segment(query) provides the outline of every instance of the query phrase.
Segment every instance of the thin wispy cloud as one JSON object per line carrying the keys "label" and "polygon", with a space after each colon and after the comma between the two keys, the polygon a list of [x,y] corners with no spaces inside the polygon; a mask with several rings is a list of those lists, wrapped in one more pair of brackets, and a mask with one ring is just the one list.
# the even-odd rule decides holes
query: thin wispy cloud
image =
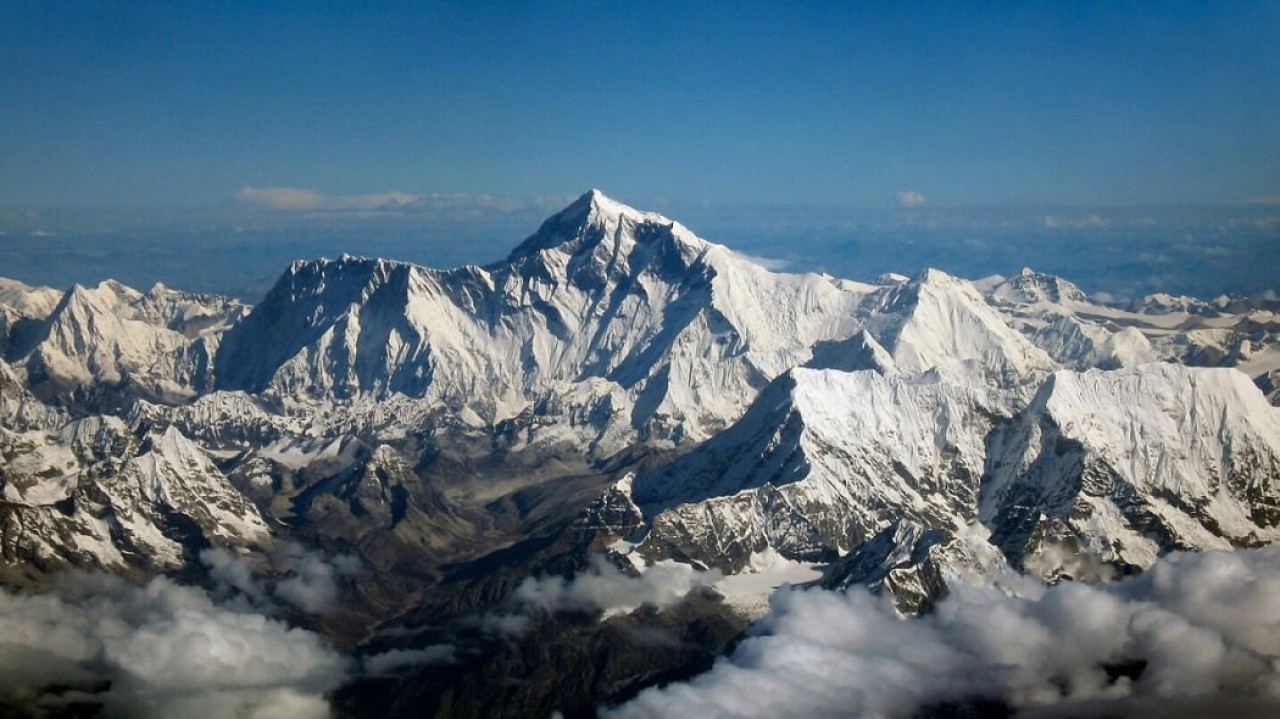
{"label": "thin wispy cloud", "polygon": [[740,258],[771,271],[779,272],[787,270],[792,265],[791,261],[786,259],[738,252],[737,254]]}
{"label": "thin wispy cloud", "polygon": [[330,195],[314,189],[291,187],[263,187],[245,186],[236,193],[236,198],[246,206],[285,212],[316,213],[396,213],[431,216],[449,215],[454,217],[475,214],[482,217],[498,214],[534,210],[541,212],[555,211],[573,201],[573,196],[538,196],[521,198],[469,193],[438,193],[416,194],[400,191],[392,191],[345,195]]}
{"label": "thin wispy cloud", "polygon": [[398,191],[332,196],[310,189],[287,187],[275,187],[261,188],[246,186],[237,192],[237,198],[246,204],[275,210],[290,211],[331,211],[372,210],[386,208],[397,208],[418,201],[418,196]]}
{"label": "thin wispy cloud", "polygon": [[1066,217],[1058,215],[1045,215],[1042,220],[1043,227],[1048,230],[1063,229],[1091,229],[1104,228],[1111,225],[1111,221],[1095,213],[1088,213],[1082,216],[1072,217]]}

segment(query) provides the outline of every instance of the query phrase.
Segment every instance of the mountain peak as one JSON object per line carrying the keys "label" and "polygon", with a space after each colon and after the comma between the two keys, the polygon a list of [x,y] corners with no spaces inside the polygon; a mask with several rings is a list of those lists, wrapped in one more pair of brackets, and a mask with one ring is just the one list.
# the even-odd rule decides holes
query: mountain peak
{"label": "mountain peak", "polygon": [[1017,274],[992,288],[989,295],[998,302],[1017,304],[1033,304],[1043,302],[1058,304],[1075,302],[1080,303],[1088,302],[1087,295],[1075,285],[1057,276],[1036,271],[1028,267],[1024,267]]}
{"label": "mountain peak", "polygon": [[[591,189],[561,211],[544,222],[537,232],[515,248],[511,254],[511,259],[529,256],[545,250],[557,249],[572,255],[578,254],[585,249],[597,247],[603,240],[611,245],[626,240],[625,244],[632,244],[660,236],[668,236],[676,240],[679,244],[703,249],[707,244],[682,225],[658,213],[638,210],[611,198],[598,189]],[[646,227],[659,232],[644,231]]]}
{"label": "mountain peak", "polygon": [[921,286],[927,285],[940,286],[949,286],[963,281],[956,277],[936,268],[927,267],[917,273],[910,281],[915,284]]}
{"label": "mountain peak", "polygon": [[667,225],[673,221],[654,213],[640,211],[610,197],[598,189],[592,188],[578,198],[566,211],[580,205],[586,208],[590,215],[613,218],[626,217],[639,220],[661,218]]}

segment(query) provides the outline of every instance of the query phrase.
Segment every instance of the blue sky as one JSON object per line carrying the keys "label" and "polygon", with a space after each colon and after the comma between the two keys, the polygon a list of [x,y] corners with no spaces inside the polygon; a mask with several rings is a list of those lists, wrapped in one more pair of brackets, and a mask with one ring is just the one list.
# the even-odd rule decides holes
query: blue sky
{"label": "blue sky", "polygon": [[0,207],[140,207],[233,204],[242,188],[300,188],[339,197],[386,193],[486,193],[508,197],[566,196],[594,186],[639,206],[670,202],[883,207],[911,190],[931,206],[1101,205],[1158,202],[1238,201],[1280,194],[1280,2],[854,3],[333,3],[37,2],[6,0],[0,14]]}

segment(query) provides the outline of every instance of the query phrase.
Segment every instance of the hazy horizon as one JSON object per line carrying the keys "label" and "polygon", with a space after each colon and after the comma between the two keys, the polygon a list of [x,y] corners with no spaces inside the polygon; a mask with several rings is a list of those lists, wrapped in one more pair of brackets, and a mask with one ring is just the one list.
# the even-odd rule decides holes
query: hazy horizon
{"label": "hazy horizon", "polygon": [[[615,197],[640,209],[661,211],[706,238],[758,259],[772,270],[825,273],[865,281],[889,271],[909,275],[931,266],[971,279],[1015,272],[1025,266],[1064,277],[1105,299],[1134,299],[1157,291],[1211,298],[1221,294],[1252,296],[1275,295],[1280,268],[1280,253],[1273,252],[1280,226],[1280,205],[1211,203],[1092,207],[946,208],[933,206],[870,208],[648,203]],[[547,218],[572,201],[572,197],[507,198],[450,194],[377,209],[357,207],[297,208],[226,204],[195,209],[0,211],[0,276],[59,289],[113,278],[143,290],[158,282],[180,289],[233,295],[256,302],[292,261],[351,254],[396,259],[439,268],[498,262]]]}

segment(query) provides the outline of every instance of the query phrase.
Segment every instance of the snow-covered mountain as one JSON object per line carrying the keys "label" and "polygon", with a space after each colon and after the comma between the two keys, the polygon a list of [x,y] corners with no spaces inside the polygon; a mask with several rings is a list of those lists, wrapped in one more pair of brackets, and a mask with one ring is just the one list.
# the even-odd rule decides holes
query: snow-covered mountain
{"label": "snow-covered mountain", "polygon": [[988,387],[1008,389],[1025,387],[1057,368],[1057,364],[1042,350],[1010,327],[1006,320],[987,303],[973,284],[930,268],[910,281],[891,286],[870,297],[860,310],[865,319],[864,332],[885,349],[893,361],[891,368],[907,376],[935,375],[945,380],[977,388]]}
{"label": "snow-covered mountain", "polygon": [[732,571],[741,568],[752,554],[771,548],[793,559],[827,559],[861,545],[897,518],[908,517],[927,525],[961,529],[976,519],[976,503],[984,456],[983,442],[997,416],[981,391],[939,380],[915,382],[870,371],[845,372],[796,368],[773,383],[739,422],[681,459],[657,471],[641,474],[630,481],[631,498],[651,529],[639,551],[653,559],[675,555]]}
{"label": "snow-covered mountain", "polygon": [[722,246],[710,244],[662,215],[639,212],[592,191],[552,218],[499,264],[442,271],[395,262],[354,258],[295,263],[250,316],[228,333],[217,359],[218,387],[298,400],[402,396],[422,399],[491,426],[549,404],[588,402],[587,414],[604,424],[681,439],[707,437],[742,412],[758,390],[778,374],[807,360],[815,342],[849,337],[857,328],[854,308],[872,287],[816,275],[788,275],[769,272]]}
{"label": "snow-covered mountain", "polygon": [[1093,301],[1073,285],[1063,279],[1025,269],[1011,278],[992,277],[976,283],[1006,320],[1065,367],[1076,369],[1129,367],[1154,361],[1167,361],[1197,366],[1235,366],[1255,380],[1280,367],[1280,316],[1274,303],[1220,298],[1213,303],[1155,294],[1125,308]]}
{"label": "snow-covered mountain", "polygon": [[979,575],[1088,579],[1145,569],[1168,550],[1254,546],[1280,540],[1280,316],[1273,302],[1152,297],[1124,308],[1096,301],[1064,279],[1029,271],[971,282],[933,269],[869,282],[773,272],[663,216],[635,210],[592,190],[551,218],[499,263],[446,270],[351,256],[293,263],[257,306],[157,286],[144,293],[110,281],[60,292],[0,281],[0,580],[34,584],[68,566],[138,575],[206,571],[197,554],[208,547],[278,551],[294,542],[360,556],[365,573],[345,598],[352,606],[324,626],[344,643],[366,640],[374,627],[444,592],[422,626],[499,606],[535,566],[568,575],[602,551],[635,583],[680,563],[730,574],[692,601],[762,608],[773,576],[892,592],[902,612],[926,611],[955,581]]}
{"label": "snow-covered mountain", "polygon": [[1245,375],[1233,369],[1210,369],[1155,363],[1121,370],[1057,371],[1043,382],[1031,403],[1011,414],[1018,398],[992,406],[983,392],[937,380],[922,382],[872,371],[793,370],[769,387],[740,421],[679,460],[659,470],[627,478],[607,491],[585,516],[610,535],[629,535],[629,549],[651,561],[673,556],[730,572],[742,570],[754,554],[772,549],[792,559],[817,560],[851,552],[844,564],[861,568],[854,577],[892,576],[880,563],[898,551],[937,564],[929,547],[950,546],[979,522],[992,532],[990,551],[1046,578],[1092,578],[1149,567],[1160,554],[1177,549],[1216,549],[1264,544],[1280,538],[1280,414]]}
{"label": "snow-covered mountain", "polygon": [[[386,260],[349,257],[294,263],[253,311],[229,299],[183,294],[158,285],[144,294],[110,281],[93,288],[73,287],[54,303],[52,291],[7,282],[3,287],[8,368],[0,366],[6,424],[13,432],[55,431],[68,420],[56,406],[77,412],[128,404],[125,416],[137,432],[192,438],[217,452],[223,467],[273,518],[320,523],[315,500],[327,495],[347,508],[346,524],[376,514],[357,498],[362,476],[400,478],[374,492],[385,499],[397,485],[408,503],[426,514],[457,515],[566,473],[589,472],[601,487],[624,475],[637,447],[697,449],[679,460],[624,480],[596,503],[598,526],[616,531],[647,527],[646,557],[680,556],[733,569],[767,547],[803,559],[847,553],[901,519],[958,532],[978,520],[978,493],[1019,485],[991,467],[990,448],[1016,444],[1010,428],[1028,424],[1047,390],[1064,382],[1060,369],[1139,367],[1159,359],[1237,365],[1265,381],[1280,365],[1275,319],[1266,305],[1149,301],[1128,310],[1099,304],[1066,280],[1029,271],[973,283],[933,270],[864,284],[823,276],[774,273],[658,214],[636,211],[593,190],[547,221],[503,261],[490,266],[437,270]],[[396,457],[408,470],[373,470]],[[580,457],[548,472],[548,460]],[[525,482],[496,479],[514,469]],[[459,462],[486,470],[450,471]],[[338,535],[365,537],[351,527]]]}
{"label": "snow-covered mountain", "polygon": [[10,308],[11,313],[33,312],[13,322],[6,349],[6,359],[26,378],[27,386],[41,398],[72,407],[91,410],[120,408],[137,397],[173,403],[189,400],[211,388],[211,368],[220,333],[244,314],[246,307],[231,298],[181,293],[158,284],[144,294],[114,281],[105,281],[93,288],[74,285],[45,316],[40,315],[44,305],[30,298],[41,295],[35,291],[25,293]]}
{"label": "snow-covered mountain", "polygon": [[1280,414],[1242,372],[1229,369],[1200,369],[1161,363],[1114,371],[1059,372],[1046,381],[1029,407],[990,437],[987,479],[983,487],[981,520],[994,531],[993,541],[1018,565],[1047,576],[1079,575],[1078,565],[1086,561],[1140,569],[1151,565],[1159,554],[1175,549],[1216,549],[1264,544],[1280,540]]}
{"label": "snow-covered mountain", "polygon": [[234,546],[267,544],[271,537],[266,523],[254,504],[233,487],[204,451],[173,429],[140,438],[116,417],[90,417],[68,423],[56,431],[13,431],[0,427],[0,553],[6,565],[44,573],[67,567],[148,573],[183,568],[193,561],[195,552],[214,543]]}

